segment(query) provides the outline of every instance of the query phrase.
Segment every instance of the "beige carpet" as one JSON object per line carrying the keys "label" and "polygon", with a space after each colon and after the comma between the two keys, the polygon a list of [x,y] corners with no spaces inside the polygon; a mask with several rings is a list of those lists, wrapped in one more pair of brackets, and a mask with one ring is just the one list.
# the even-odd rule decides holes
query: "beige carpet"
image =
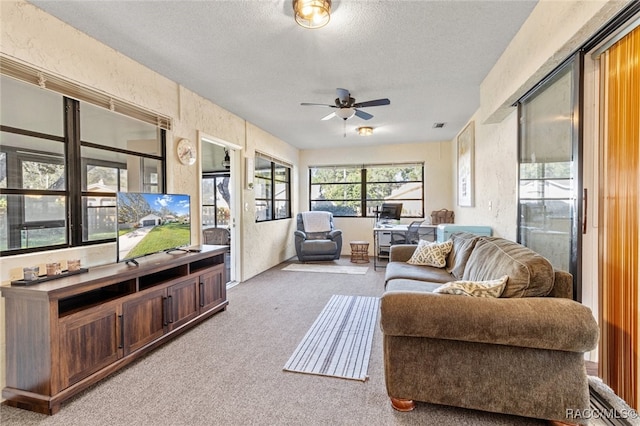
{"label": "beige carpet", "polygon": [[346,265],[330,263],[331,264],[310,264],[306,263],[304,264],[292,263],[281,269],[284,271],[324,273],[347,274],[363,275],[368,271],[368,267]]}
{"label": "beige carpet", "polygon": [[330,299],[285,365],[284,370],[294,372],[330,376],[363,381],[367,379],[367,374],[373,334],[377,324],[377,318],[379,307],[379,298],[375,297],[333,295]]}

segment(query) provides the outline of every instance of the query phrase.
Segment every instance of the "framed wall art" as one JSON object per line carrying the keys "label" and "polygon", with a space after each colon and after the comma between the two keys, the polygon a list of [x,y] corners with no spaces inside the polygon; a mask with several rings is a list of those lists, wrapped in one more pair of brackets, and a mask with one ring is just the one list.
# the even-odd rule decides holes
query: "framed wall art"
{"label": "framed wall art", "polygon": [[472,120],[460,133],[457,138],[457,184],[458,206],[474,206],[474,123]]}

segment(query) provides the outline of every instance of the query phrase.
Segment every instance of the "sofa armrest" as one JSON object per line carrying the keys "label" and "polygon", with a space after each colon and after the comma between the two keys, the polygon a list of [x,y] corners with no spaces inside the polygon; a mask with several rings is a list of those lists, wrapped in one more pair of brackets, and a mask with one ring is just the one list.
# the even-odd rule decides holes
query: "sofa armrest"
{"label": "sofa armrest", "polygon": [[405,262],[409,260],[418,246],[414,244],[398,244],[390,246],[389,261],[392,262],[392,261]]}
{"label": "sofa armrest", "polygon": [[560,270],[554,270],[554,285],[551,290],[551,292],[546,296],[551,297],[555,297],[562,298],[573,299],[573,277],[570,273]]}
{"label": "sofa armrest", "polygon": [[480,298],[467,296],[399,291],[390,291],[385,293],[381,299],[381,327],[385,335],[443,339],[575,352],[586,352],[596,347],[599,333],[597,324],[589,308],[574,301],[562,298],[547,297],[513,298]]}
{"label": "sofa armrest", "polygon": [[294,236],[297,238],[301,238],[299,239],[306,240],[307,238],[306,233],[302,231],[298,230],[296,230],[295,232],[294,230]]}
{"label": "sofa armrest", "polygon": [[328,238],[332,240],[334,240],[342,235],[342,232],[343,231],[334,229],[335,230],[331,230],[328,234]]}

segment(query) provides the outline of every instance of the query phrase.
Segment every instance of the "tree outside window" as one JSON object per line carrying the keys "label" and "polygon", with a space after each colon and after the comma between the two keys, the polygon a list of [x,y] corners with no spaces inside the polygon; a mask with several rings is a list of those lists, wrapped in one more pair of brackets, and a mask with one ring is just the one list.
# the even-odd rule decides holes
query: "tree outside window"
{"label": "tree outside window", "polygon": [[343,217],[375,217],[375,213],[384,202],[399,202],[403,203],[402,217],[424,217],[424,164],[413,164],[338,166],[329,166],[313,167],[309,168],[310,196],[310,210],[320,210],[332,212],[334,216]]}

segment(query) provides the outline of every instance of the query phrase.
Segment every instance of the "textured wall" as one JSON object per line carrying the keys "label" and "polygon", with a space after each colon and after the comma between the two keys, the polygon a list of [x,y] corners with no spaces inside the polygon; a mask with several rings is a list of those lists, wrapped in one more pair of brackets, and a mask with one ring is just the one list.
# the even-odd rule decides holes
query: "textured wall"
{"label": "textured wall", "polygon": [[[493,227],[493,235],[516,240],[517,196],[517,114],[514,108],[512,113],[500,123],[483,125],[475,119],[475,166],[474,170],[475,188],[475,201],[472,207],[457,207],[457,195],[453,194],[456,214],[455,221],[460,224],[475,225],[485,225]],[[453,166],[452,181],[452,189],[456,191],[457,168],[455,163],[458,142],[454,141],[451,145]]]}
{"label": "textured wall", "polygon": [[540,0],[530,15],[481,85],[481,108],[480,121],[497,123],[510,114],[511,105],[561,63],[627,4],[631,0],[569,0],[565,1],[549,0]]}

